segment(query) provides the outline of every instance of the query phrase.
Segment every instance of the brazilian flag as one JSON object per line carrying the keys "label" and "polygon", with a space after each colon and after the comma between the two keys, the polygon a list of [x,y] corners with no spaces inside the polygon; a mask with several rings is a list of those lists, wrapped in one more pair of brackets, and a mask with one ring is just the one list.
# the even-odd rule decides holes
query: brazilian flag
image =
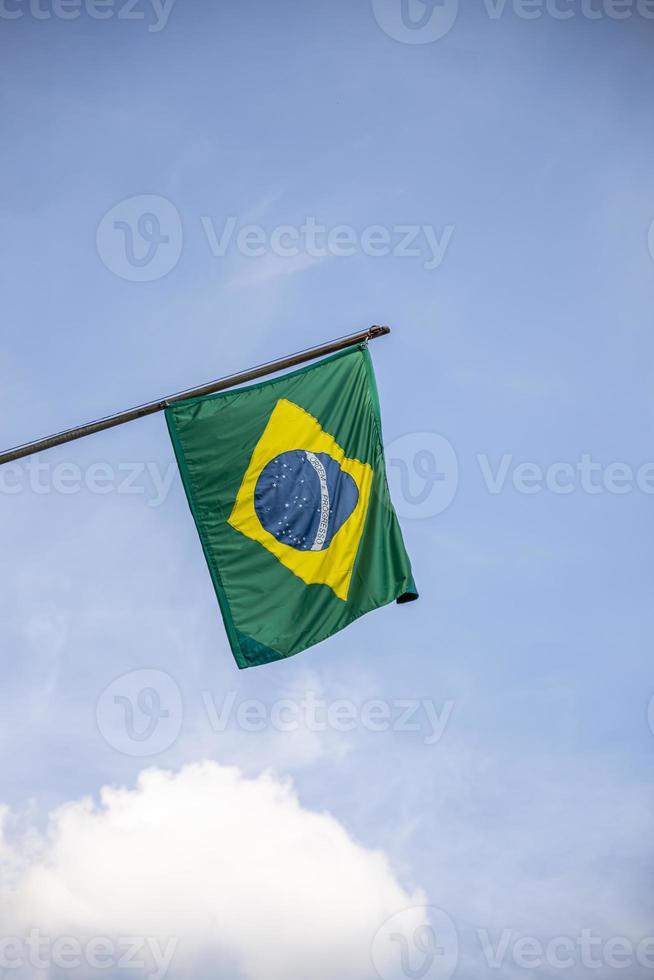
{"label": "brazilian flag", "polygon": [[189,502],[217,594],[233,654],[241,669],[292,656],[334,634],[367,612],[396,600],[401,603],[418,597],[386,479],[378,398],[370,355],[365,343],[278,378],[243,388],[171,404],[166,410],[167,422]]}

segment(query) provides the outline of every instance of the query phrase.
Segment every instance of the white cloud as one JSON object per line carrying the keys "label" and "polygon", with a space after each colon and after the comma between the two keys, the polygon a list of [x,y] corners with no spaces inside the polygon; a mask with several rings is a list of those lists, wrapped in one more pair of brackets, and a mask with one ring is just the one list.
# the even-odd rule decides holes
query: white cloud
{"label": "white cloud", "polygon": [[[26,936],[34,927],[49,937],[72,936],[85,943],[90,936],[159,937],[162,950],[170,939],[178,941],[168,977],[205,976],[210,963],[212,976],[261,980],[362,980],[371,975],[370,946],[377,929],[392,913],[424,902],[422,894],[408,894],[396,879],[384,854],[358,845],[334,817],[302,808],[290,785],[269,774],[246,780],[239,770],[204,761],[175,773],[152,769],[142,772],[136,789],[103,788],[99,806],[88,799],[65,804],[51,814],[47,833],[35,842],[33,829],[15,842],[7,831],[0,839],[0,915],[3,936]],[[58,976],[57,972],[21,972],[19,977]],[[11,822],[6,811],[0,811],[5,829]],[[414,912],[416,927],[422,924],[422,912]],[[88,969],[77,976],[105,975]]]}

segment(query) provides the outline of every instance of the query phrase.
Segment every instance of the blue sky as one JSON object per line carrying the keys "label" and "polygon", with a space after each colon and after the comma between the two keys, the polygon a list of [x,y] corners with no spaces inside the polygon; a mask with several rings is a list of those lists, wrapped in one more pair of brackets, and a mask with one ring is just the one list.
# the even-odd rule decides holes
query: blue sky
{"label": "blue sky", "polygon": [[[420,602],[371,614],[323,645],[284,663],[242,673],[235,669],[161,416],[52,451],[40,476],[17,470],[0,492],[2,539],[2,793],[15,853],[25,856],[25,826],[42,832],[55,808],[114,786],[132,791],[148,766],[174,771],[208,760],[256,780],[265,769],[292,780],[303,815],[328,812],[361,848],[383,850],[396,886],[447,913],[459,934],[458,978],[498,976],[482,953],[480,932],[575,940],[583,930],[639,943],[651,934],[651,665],[651,510],[654,503],[653,383],[654,211],[652,92],[654,23],[634,6],[619,20],[609,4],[544,6],[533,20],[516,4],[433,8],[453,26],[434,41],[401,24],[399,0],[232,5],[180,0],[169,9],[116,3],[98,20],[88,2],[66,21],[44,0],[39,8],[7,0],[0,15],[3,146],[1,168],[3,337],[1,443],[6,447],[381,322],[394,332],[371,345],[381,396],[392,486],[421,595]],[[428,702],[445,723],[437,741],[422,707],[419,731],[369,731],[359,715],[354,730],[279,732],[268,714],[262,732],[245,731],[233,715],[221,732],[206,704],[305,699],[308,691],[330,703]],[[118,730],[105,689],[137,693],[144,676],[172,711],[168,730],[146,756]],[[238,941],[225,942],[225,976],[275,980],[274,968],[248,962]],[[519,969],[509,947],[501,976],[584,977],[587,967]],[[136,222],[147,212],[159,221],[141,226],[147,236],[167,236],[151,266]],[[246,225],[261,228],[263,254],[254,258],[236,240]],[[332,233],[331,245],[307,250],[306,219]],[[430,452],[445,476],[432,487],[414,470]],[[110,468],[107,493],[90,492],[88,470],[100,462]],[[25,885],[25,916],[41,922],[43,896]],[[137,262],[130,264],[116,219],[132,226]],[[314,972],[340,969],[316,942]],[[280,960],[286,978],[306,974],[306,961]],[[594,973],[603,980],[620,972],[606,958]],[[176,976],[202,975],[182,954]],[[409,15],[430,14],[420,0],[410,0]],[[74,491],[60,493],[63,463]],[[641,962],[628,976],[651,975]]]}

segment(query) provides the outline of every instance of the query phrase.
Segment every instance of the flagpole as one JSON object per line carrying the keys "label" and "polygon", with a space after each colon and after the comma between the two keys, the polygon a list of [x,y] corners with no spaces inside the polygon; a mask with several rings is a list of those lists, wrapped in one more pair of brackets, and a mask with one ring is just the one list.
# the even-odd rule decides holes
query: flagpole
{"label": "flagpole", "polygon": [[367,330],[343,337],[226,377],[195,388],[182,391],[168,397],[139,406],[87,424],[66,430],[53,435],[0,453],[0,465],[5,464],[84,437],[163,411],[168,405],[199,396],[209,395],[274,373],[373,339],[389,334],[391,329],[387,326],[372,326]]}

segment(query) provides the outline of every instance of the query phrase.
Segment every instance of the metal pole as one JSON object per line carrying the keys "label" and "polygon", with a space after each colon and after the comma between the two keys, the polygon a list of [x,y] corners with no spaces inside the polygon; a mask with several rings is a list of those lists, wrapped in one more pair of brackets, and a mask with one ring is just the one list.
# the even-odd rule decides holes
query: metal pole
{"label": "metal pole", "polygon": [[70,429],[40,440],[25,444],[0,454],[0,466],[31,455],[162,411],[170,404],[192,398],[218,392],[303,363],[316,358],[389,334],[391,329],[386,326],[374,326],[368,329],[306,350],[215,381],[105,418],[88,424]]}

